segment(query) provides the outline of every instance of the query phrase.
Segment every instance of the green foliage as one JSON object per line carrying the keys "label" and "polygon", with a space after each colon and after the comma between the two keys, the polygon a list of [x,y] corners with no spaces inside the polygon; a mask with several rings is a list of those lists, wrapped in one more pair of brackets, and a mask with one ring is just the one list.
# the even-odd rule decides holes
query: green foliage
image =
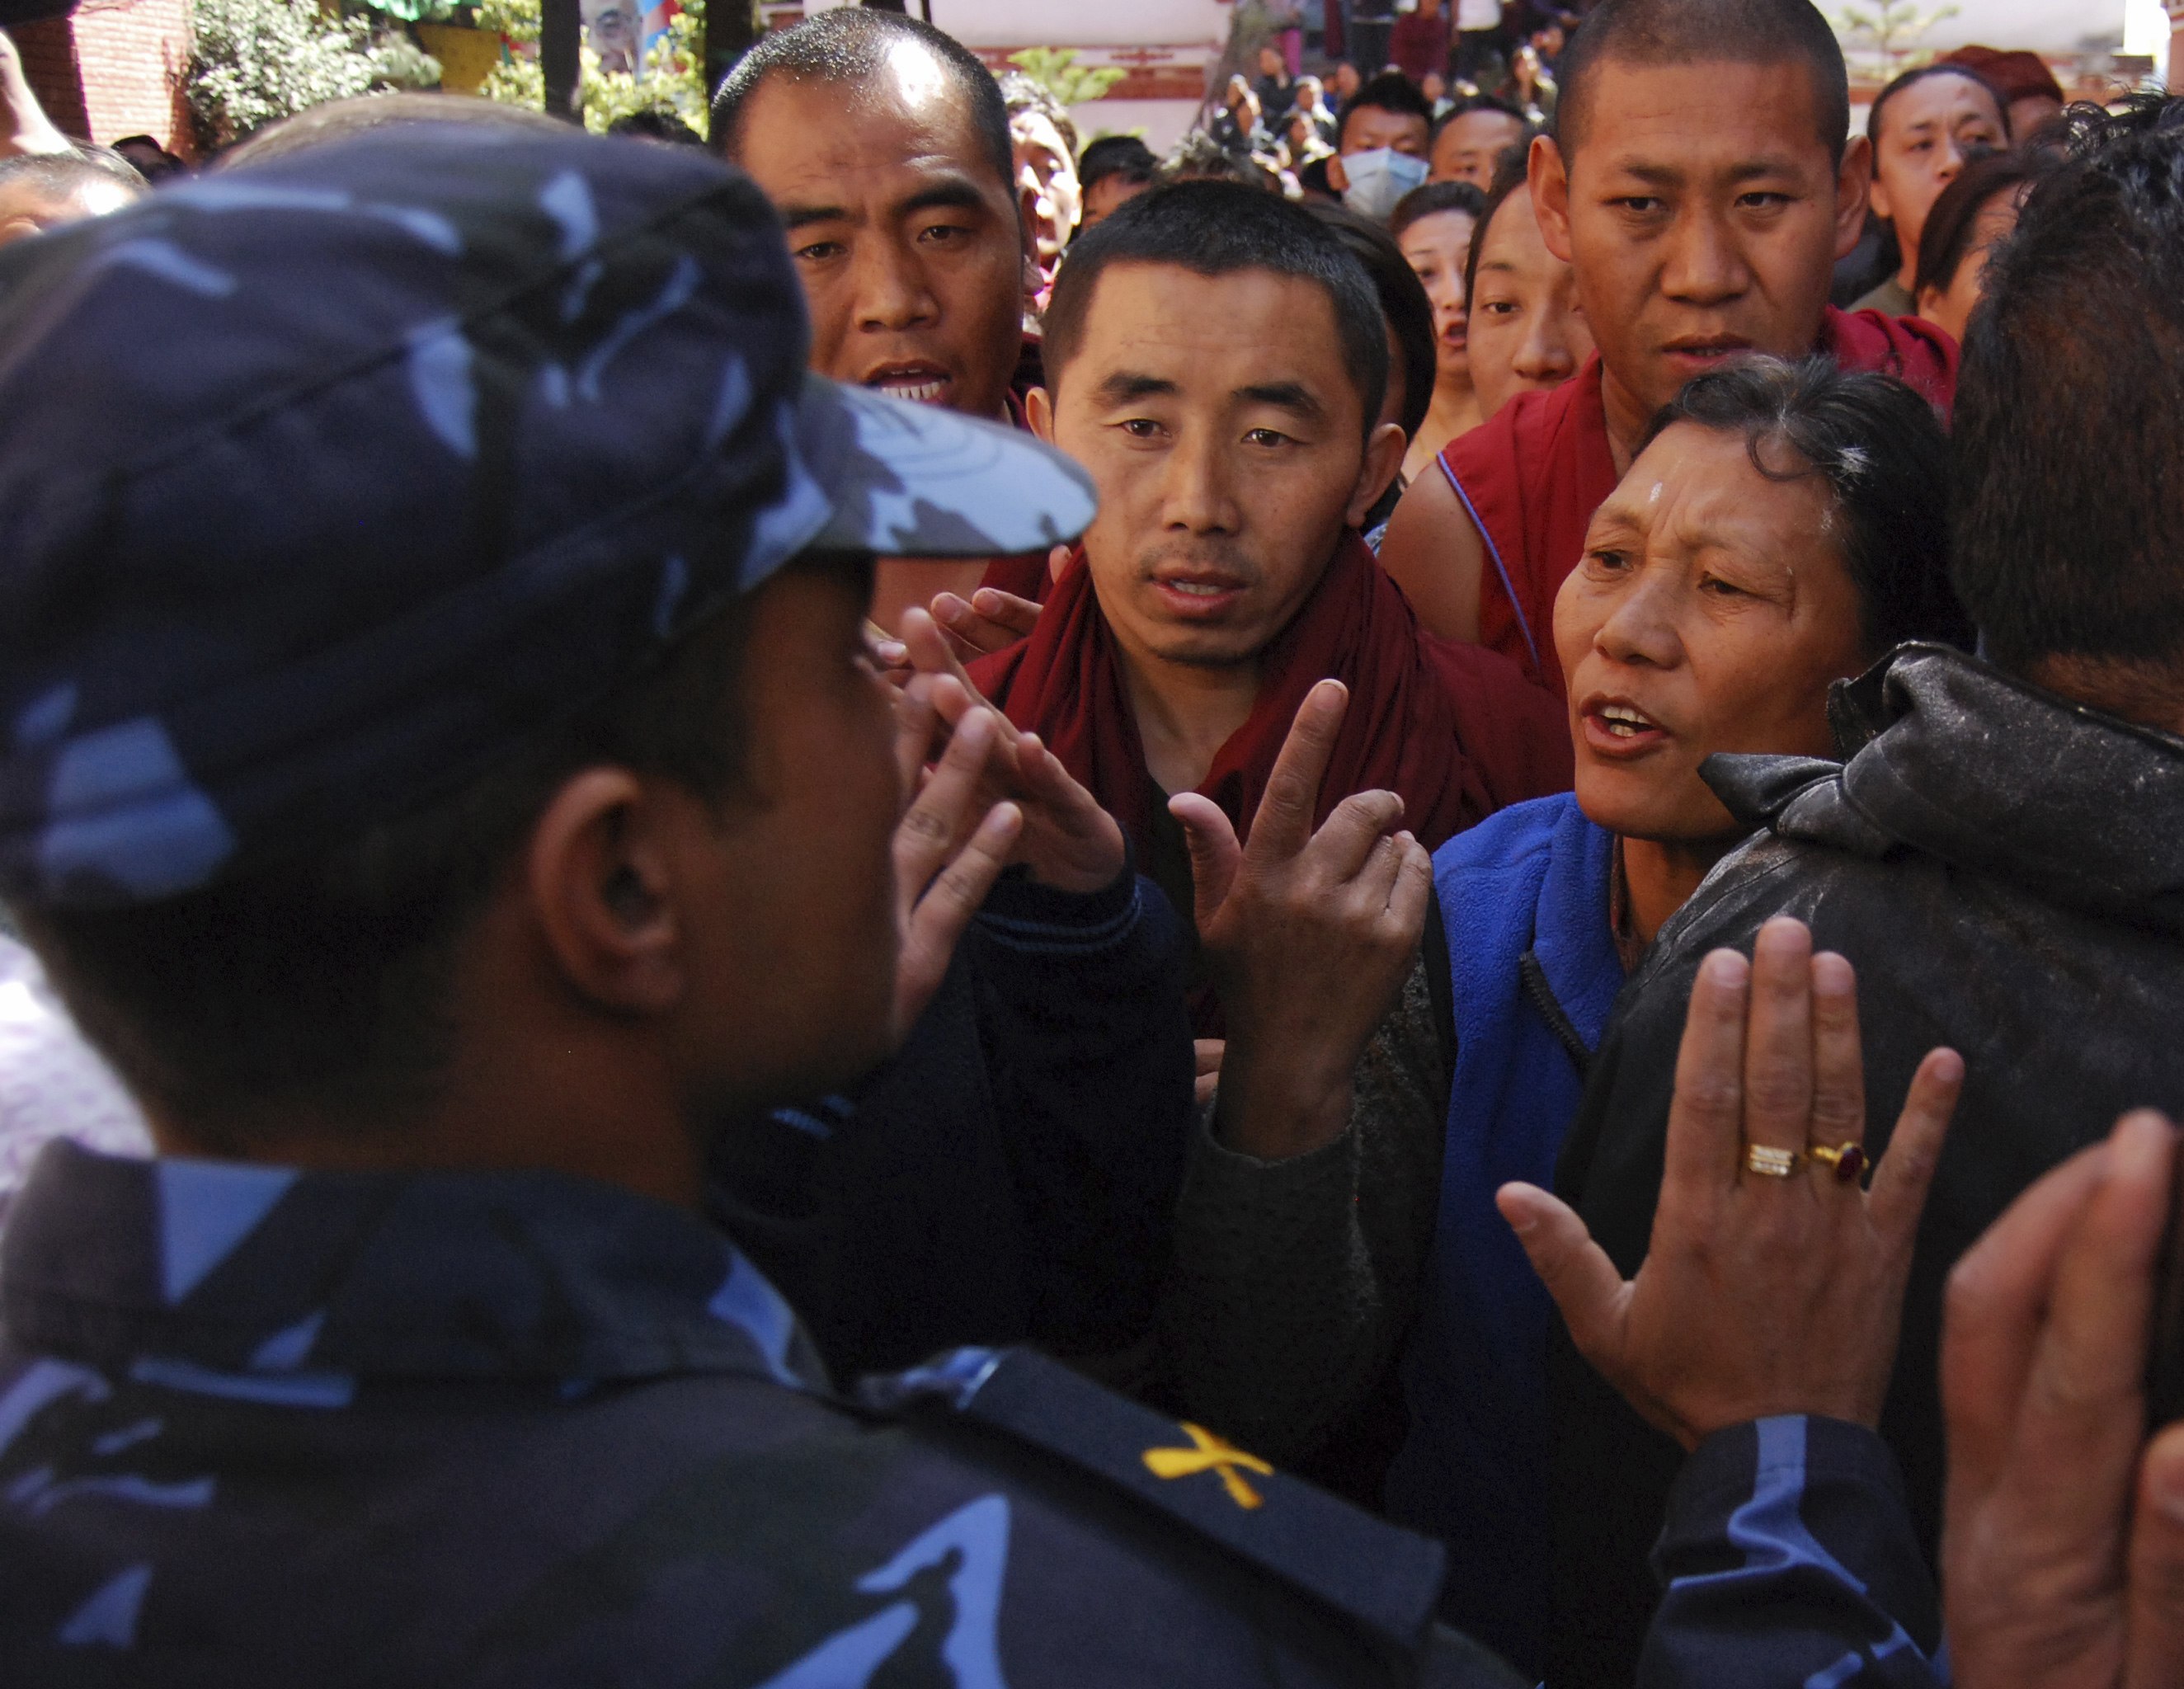
{"label": "green foliage", "polygon": [[312,0],[195,0],[187,97],[202,146],[220,147],[271,122],[319,104],[384,88],[433,86],[440,78],[439,63],[398,34],[377,37],[366,19],[330,17]]}
{"label": "green foliage", "polygon": [[[709,96],[703,70],[705,0],[683,0],[683,9],[670,21],[667,36],[654,45],[639,75],[604,71],[588,42],[581,48],[582,72],[578,95],[586,128],[602,133],[617,119],[646,110],[668,110],[701,136],[706,134]],[[543,72],[535,52],[509,51],[479,90],[487,98],[543,109],[544,97]],[[479,0],[478,27],[498,32],[511,42],[535,48],[542,26],[538,0]]]}
{"label": "green foliage", "polygon": [[1882,75],[1889,77],[1933,57],[1931,51],[1917,49],[1916,42],[1935,24],[1958,14],[1961,8],[1953,3],[1923,11],[1914,0],[1878,0],[1870,6],[1846,5],[1836,17],[1838,36],[1847,36],[1850,52],[1864,53],[1875,62]]}
{"label": "green foliage", "polygon": [[1009,62],[1050,92],[1067,108],[1104,98],[1128,73],[1121,67],[1084,67],[1078,65],[1075,50],[1029,47],[1010,56]]}

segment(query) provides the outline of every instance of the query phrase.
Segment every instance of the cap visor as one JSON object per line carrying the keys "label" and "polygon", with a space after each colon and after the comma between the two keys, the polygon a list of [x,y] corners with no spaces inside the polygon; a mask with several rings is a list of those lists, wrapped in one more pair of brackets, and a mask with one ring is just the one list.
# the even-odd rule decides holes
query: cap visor
{"label": "cap visor", "polygon": [[871,551],[883,555],[968,557],[1034,553],[1076,538],[1092,520],[1097,499],[1088,475],[1068,458],[1023,432],[807,375],[800,408],[799,441],[808,468],[832,505],[833,516],[807,543],[813,549]]}

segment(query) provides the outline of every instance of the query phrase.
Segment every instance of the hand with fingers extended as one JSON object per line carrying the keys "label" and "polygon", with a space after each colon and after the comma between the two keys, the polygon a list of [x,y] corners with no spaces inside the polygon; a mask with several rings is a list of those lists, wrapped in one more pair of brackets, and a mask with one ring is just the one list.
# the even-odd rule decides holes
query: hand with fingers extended
{"label": "hand with fingers extended", "polygon": [[1318,683],[1301,704],[1252,821],[1249,843],[1241,846],[1224,811],[1199,793],[1176,795],[1169,808],[1186,830],[1192,866],[1197,929],[1226,1023],[1226,1051],[1219,1055],[1215,1133],[1228,1146],[1268,1160],[1293,1157],[1332,1141],[1347,1123],[1352,1070],[1401,987],[1417,950],[1431,890],[1431,858],[1409,833],[1399,831],[1403,804],[1395,793],[1376,790],[1347,795],[1315,833],[1312,828],[1321,784],[1349,700],[1346,688],[1332,680]]}
{"label": "hand with fingers extended", "polygon": [[[990,587],[980,587],[967,600],[953,593],[940,593],[931,601],[930,612],[956,655],[965,661],[1000,650],[1027,637],[1035,629],[1043,607],[1039,602]],[[1047,559],[1048,580],[1059,580],[1074,549],[1067,544],[1051,548]]]}
{"label": "hand with fingers extended", "polygon": [[1918,1221],[1964,1076],[1954,1051],[1930,1051],[1919,1067],[1869,1190],[1862,1185],[1864,1090],[1853,972],[1841,956],[1814,953],[1802,923],[1780,917],[1760,929],[1751,962],[1733,950],[1716,950],[1702,962],[1693,987],[1678,1060],[1660,1192],[1646,1259],[1627,1283],[1574,1212],[1550,1194],[1520,1183],[1503,1186],[1496,1201],[1562,1312],[1576,1347],[1646,1420],[1689,1448],[1725,1427],[1780,1414],[1813,1414],[1875,1426],[1892,1374]]}
{"label": "hand with fingers extended", "polygon": [[2184,1681],[2184,1423],[2147,1438],[2146,1361],[2159,1260],[2175,1170],[2176,1132],[2160,1115],[2126,1115],[2109,1139],[2062,1163],[2023,1194],[1955,1267],[1947,1300],[1941,1371],[1949,1455],[1942,1547],[1945,1610],[1955,1682],[1964,1689],[2167,1689]]}
{"label": "hand with fingers extended", "polygon": [[1043,606],[1038,603],[994,588],[979,588],[967,600],[953,594],[942,593],[933,599],[930,612],[944,633],[958,656],[967,660],[1002,649],[1027,637],[1035,629]]}
{"label": "hand with fingers extended", "polygon": [[898,909],[899,950],[894,1019],[895,1037],[906,1035],[940,986],[960,937],[1010,860],[1022,828],[1022,813],[1011,803],[987,804],[982,794],[983,775],[995,739],[991,722],[983,713],[950,734],[935,765],[927,761],[944,727],[932,696],[934,683],[921,677],[897,697],[897,756],[909,802],[894,836],[893,852]]}
{"label": "hand with fingers extended", "polygon": [[902,644],[946,731],[959,733],[972,719],[983,720],[993,738],[978,791],[985,803],[1013,803],[1022,813],[1022,828],[1010,861],[1024,865],[1034,880],[1058,889],[1086,895],[1112,884],[1128,862],[1128,849],[1120,827],[1034,733],[1021,732],[980,694],[929,615],[914,608],[904,613]]}

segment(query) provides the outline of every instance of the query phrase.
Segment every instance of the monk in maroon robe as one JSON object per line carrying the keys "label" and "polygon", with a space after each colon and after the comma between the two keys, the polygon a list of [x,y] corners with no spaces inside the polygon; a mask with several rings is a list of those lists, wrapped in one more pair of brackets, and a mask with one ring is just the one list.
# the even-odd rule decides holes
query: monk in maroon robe
{"label": "monk in maroon robe", "polygon": [[1426,850],[1502,805],[1568,787],[1570,755],[1564,712],[1494,654],[1433,639],[1357,535],[1358,522],[1396,471],[1404,444],[1401,427],[1379,421],[1390,354],[1379,301],[1361,265],[1301,208],[1236,184],[1193,182],[1155,192],[1084,237],[1061,271],[1045,322],[1046,388],[1030,396],[1033,426],[1088,467],[1102,506],[1078,553],[1066,559],[1030,638],[971,665],[971,679],[1021,727],[1036,731],[1130,834],[1141,866],[1186,910],[1193,902],[1187,839],[1168,800],[1187,792],[1208,798],[1244,839],[1302,699],[1321,678],[1342,680],[1350,699],[1318,794],[1320,820],[1355,792],[1386,789],[1403,801],[1398,825]]}
{"label": "monk in maroon robe", "polygon": [[1945,411],[1953,393],[1957,348],[1948,335],[1919,321],[1837,311],[1826,303],[1834,261],[1854,244],[1864,224],[1871,159],[1866,139],[1849,137],[1847,75],[1832,32],[1809,0],[1616,0],[1588,17],[1563,57],[1557,137],[1533,142],[1529,181],[1546,244],[1574,269],[1578,294],[1599,350],[1574,379],[1550,393],[1519,395],[1479,428],[1454,441],[1398,505],[1380,555],[1430,629],[1503,653],[1558,697],[1563,683],[1550,634],[1555,595],[1580,558],[1591,516],[1629,468],[1653,415],[1700,370],[1738,354],[1814,354],[1905,379]]}

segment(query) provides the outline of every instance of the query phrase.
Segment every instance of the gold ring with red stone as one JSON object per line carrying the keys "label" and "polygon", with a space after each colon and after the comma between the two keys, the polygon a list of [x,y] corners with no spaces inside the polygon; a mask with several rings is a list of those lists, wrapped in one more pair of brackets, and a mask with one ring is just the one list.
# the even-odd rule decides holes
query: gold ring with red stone
{"label": "gold ring with red stone", "polygon": [[1862,1145],[1853,1140],[1847,1140],[1839,1146],[1814,1146],[1808,1147],[1807,1154],[1813,1162],[1830,1168],[1837,1182],[1846,1184],[1857,1182],[1867,1166],[1867,1157]]}

